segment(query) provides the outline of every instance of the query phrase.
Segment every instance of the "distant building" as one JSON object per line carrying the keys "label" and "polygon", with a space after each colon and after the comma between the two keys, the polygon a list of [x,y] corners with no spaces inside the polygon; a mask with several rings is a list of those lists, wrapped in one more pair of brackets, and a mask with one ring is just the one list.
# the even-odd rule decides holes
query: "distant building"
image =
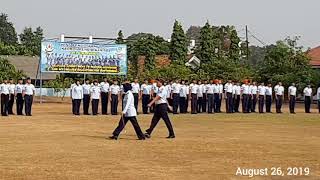
{"label": "distant building", "polygon": [[190,56],[188,60],[185,64],[187,67],[192,67],[190,68],[195,69],[199,67],[200,67],[201,60],[194,55]]}
{"label": "distant building", "polygon": [[317,47],[312,49],[307,52],[309,53],[307,53],[310,58],[311,58],[310,63],[312,67],[316,69],[320,69],[320,46]]}

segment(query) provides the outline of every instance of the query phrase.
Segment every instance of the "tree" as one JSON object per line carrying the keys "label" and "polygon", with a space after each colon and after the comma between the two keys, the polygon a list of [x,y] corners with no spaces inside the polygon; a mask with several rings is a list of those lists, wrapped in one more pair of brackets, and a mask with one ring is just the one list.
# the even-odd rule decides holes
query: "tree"
{"label": "tree", "polygon": [[61,99],[63,100],[67,91],[67,90],[71,85],[73,81],[72,78],[67,78],[62,74],[56,76],[56,79],[52,80],[49,81],[44,84],[44,87],[49,88],[53,88],[56,94],[57,93],[62,92],[62,94]]}
{"label": "tree", "polygon": [[188,41],[183,29],[180,23],[176,20],[173,27],[173,32],[171,36],[170,51],[170,57],[173,63],[183,65],[185,64],[186,59],[188,51]]}
{"label": "tree", "polygon": [[12,22],[9,22],[7,14],[2,13],[0,16],[0,43],[2,43],[6,45],[16,45],[18,41],[17,34]]}
{"label": "tree", "polygon": [[22,46],[27,49],[27,51],[31,53],[31,55],[35,55],[40,56],[41,46],[41,41],[43,38],[43,30],[41,27],[37,27],[34,33],[31,27],[26,27],[20,35],[19,35],[21,43]]}
{"label": "tree", "polygon": [[124,44],[124,37],[121,29],[118,33],[118,38],[117,36],[116,43],[119,44]]}
{"label": "tree", "polygon": [[0,58],[0,79],[4,79],[13,78],[15,80],[17,80],[21,78],[26,77],[25,73],[21,70],[17,70],[14,65],[9,62],[9,60],[2,58]]}
{"label": "tree", "polygon": [[212,28],[209,23],[208,21],[201,29],[200,34],[200,40],[199,45],[196,51],[198,58],[200,58],[201,62],[201,66],[204,65],[204,66],[208,63],[214,60],[215,54],[215,46],[216,48],[215,41],[215,36]]}

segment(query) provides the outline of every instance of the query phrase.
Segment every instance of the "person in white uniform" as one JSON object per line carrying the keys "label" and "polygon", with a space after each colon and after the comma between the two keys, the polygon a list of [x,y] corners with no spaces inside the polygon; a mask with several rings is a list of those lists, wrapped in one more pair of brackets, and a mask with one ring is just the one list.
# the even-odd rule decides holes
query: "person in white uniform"
{"label": "person in white uniform", "polygon": [[118,107],[119,98],[120,96],[119,97],[120,91],[120,86],[118,85],[118,81],[116,80],[114,80],[113,84],[110,86],[109,97],[111,104],[111,114],[113,115],[117,115],[118,113],[117,109]]}
{"label": "person in white uniform", "polygon": [[316,98],[317,98],[318,108],[319,114],[320,112],[320,83],[318,86]]}
{"label": "person in white uniform", "polygon": [[9,115],[13,115],[14,114],[13,112],[13,108],[15,96],[15,86],[16,86],[12,78],[10,78],[9,81],[9,96],[8,109],[8,113]]}
{"label": "person in white uniform", "polygon": [[97,80],[94,80],[93,85],[90,90],[91,94],[92,111],[92,115],[96,115],[98,114],[98,110],[99,102],[101,94],[101,89]]}
{"label": "person in white uniform", "polygon": [[74,101],[75,110],[74,115],[80,115],[80,109],[81,101],[83,98],[83,87],[81,85],[79,80],[77,80],[75,86],[73,86],[72,91],[72,98]]}
{"label": "person in white uniform", "polygon": [[312,100],[312,90],[311,85],[308,85],[308,86],[304,88],[303,92],[304,94],[304,98],[305,100],[304,99],[305,107],[305,113],[310,113],[310,111]]}
{"label": "person in white uniform", "polygon": [[1,115],[4,116],[8,116],[8,106],[10,89],[9,86],[8,81],[6,78],[1,85],[1,89],[0,87],[1,93]]}
{"label": "person in white uniform", "polygon": [[292,82],[292,84],[288,89],[289,105],[289,109],[290,113],[295,114],[295,108],[297,89],[294,82],[293,84]]}
{"label": "person in white uniform", "polygon": [[91,95],[90,97],[91,91],[90,93],[91,86],[89,78],[88,80],[87,78],[82,86],[83,88],[83,114],[85,115],[89,115],[89,109],[90,101]]}
{"label": "person in white uniform", "polygon": [[137,114],[137,113],[134,102],[134,96],[132,92],[132,86],[130,83],[126,83],[124,84],[123,85],[123,90],[125,94],[123,102],[124,104],[124,108],[122,112],[122,116],[119,122],[117,127],[113,132],[111,137],[108,138],[112,139],[117,140],[122,130],[123,130],[129,120],[131,122],[133,126],[139,140],[145,140],[145,137],[140,127],[136,118]]}
{"label": "person in white uniform", "polygon": [[144,82],[141,86],[142,102],[142,106],[143,114],[148,114],[148,106],[147,106],[150,101],[151,97],[151,92],[152,86],[146,78]]}
{"label": "person in white uniform", "polygon": [[32,116],[32,112],[31,114],[32,108],[33,98],[35,94],[35,88],[33,84],[31,84],[31,79],[29,78],[28,77],[26,83],[24,87],[23,94],[25,101],[25,115],[28,116]]}
{"label": "person in white uniform", "polygon": [[15,87],[15,91],[16,103],[16,109],[17,115],[23,115],[23,108],[24,100],[22,95],[23,87],[24,89],[23,81],[24,80],[20,79],[19,78],[18,83]]}
{"label": "person in white uniform", "polygon": [[134,103],[137,113],[138,111],[138,105],[139,99],[141,99],[140,85],[137,78],[133,80],[135,81],[131,84],[132,86],[132,91],[134,98]]}
{"label": "person in white uniform", "polygon": [[277,84],[274,88],[275,93],[276,105],[276,113],[282,113],[281,108],[282,108],[282,104],[284,99],[284,87],[282,86],[282,82],[279,82],[278,85]]}

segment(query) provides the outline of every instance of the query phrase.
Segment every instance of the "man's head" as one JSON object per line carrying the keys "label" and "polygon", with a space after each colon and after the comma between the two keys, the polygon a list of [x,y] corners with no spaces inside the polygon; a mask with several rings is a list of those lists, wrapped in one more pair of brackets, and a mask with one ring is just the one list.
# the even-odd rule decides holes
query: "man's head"
{"label": "man's head", "polygon": [[113,83],[114,85],[118,85],[118,81],[116,80],[114,80]]}
{"label": "man's head", "polygon": [[264,85],[263,81],[262,83],[260,83],[261,86],[265,86]]}
{"label": "man's head", "polygon": [[164,81],[162,79],[158,79],[157,82],[157,87],[161,87],[163,85]]}
{"label": "man's head", "polygon": [[181,83],[183,86],[185,84],[185,80],[182,80]]}
{"label": "man's head", "polygon": [[22,78],[21,80],[20,78],[18,81],[19,84],[22,84],[23,82]]}
{"label": "man's head", "polygon": [[30,84],[31,84],[31,78],[29,76],[26,80],[27,83]]}
{"label": "man's head", "polygon": [[278,82],[278,85],[281,86],[282,86],[282,82]]}
{"label": "man's head", "polygon": [[309,84],[306,86],[309,88],[311,88],[311,85]]}
{"label": "man's head", "polygon": [[292,86],[295,86],[295,83],[292,83]]}
{"label": "man's head", "polygon": [[138,78],[135,78],[134,81],[136,83],[138,83]]}
{"label": "man's head", "polygon": [[129,83],[125,83],[124,82],[123,87],[124,92],[126,92],[130,90],[132,90],[132,85]]}
{"label": "man's head", "polygon": [[9,81],[9,83],[13,84],[14,83],[12,78],[10,78]]}
{"label": "man's head", "polygon": [[80,85],[80,80],[76,80],[76,85]]}
{"label": "man's head", "polygon": [[108,79],[106,78],[104,78],[104,82],[108,82]]}
{"label": "man's head", "polygon": [[98,85],[98,80],[94,79],[96,80],[93,81],[94,85]]}
{"label": "man's head", "polygon": [[196,84],[198,82],[194,79],[193,78],[193,83]]}
{"label": "man's head", "polygon": [[199,85],[202,83],[200,79],[198,82]]}
{"label": "man's head", "polygon": [[86,79],[85,82],[86,84],[90,84],[90,80],[88,79]]}

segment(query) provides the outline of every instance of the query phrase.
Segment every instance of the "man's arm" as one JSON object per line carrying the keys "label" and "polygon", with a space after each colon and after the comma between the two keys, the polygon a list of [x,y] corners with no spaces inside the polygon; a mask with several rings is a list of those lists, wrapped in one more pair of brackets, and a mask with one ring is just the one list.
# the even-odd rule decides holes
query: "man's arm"
{"label": "man's arm", "polygon": [[157,95],[148,105],[148,107],[151,107],[155,102],[161,98],[161,97]]}

